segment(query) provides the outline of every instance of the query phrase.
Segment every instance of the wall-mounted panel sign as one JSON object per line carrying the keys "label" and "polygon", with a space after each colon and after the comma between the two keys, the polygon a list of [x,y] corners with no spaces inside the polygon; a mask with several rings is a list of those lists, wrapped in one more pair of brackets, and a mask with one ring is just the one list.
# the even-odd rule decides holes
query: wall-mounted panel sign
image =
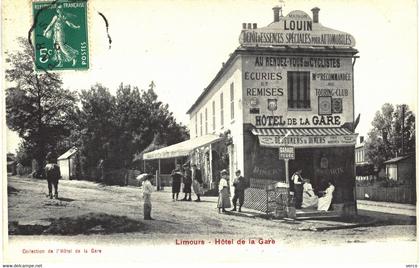
{"label": "wall-mounted panel sign", "polygon": [[331,29],[323,26],[319,23],[314,23],[309,15],[302,11],[291,11],[286,17],[281,17],[279,21],[271,24],[269,26],[257,29],[246,29],[242,30],[239,40],[242,46],[322,46],[345,47],[355,47],[355,41],[354,37],[347,33]]}
{"label": "wall-mounted panel sign", "polygon": [[259,140],[261,146],[268,147],[276,148],[286,145],[296,147],[318,147],[341,146],[345,146],[354,145],[356,142],[357,134],[352,134],[350,135],[346,135],[336,136],[332,135],[328,136],[275,136],[258,136]]}
{"label": "wall-mounted panel sign", "polygon": [[279,148],[279,159],[295,159],[295,151],[294,147],[290,146],[282,146],[280,147]]}

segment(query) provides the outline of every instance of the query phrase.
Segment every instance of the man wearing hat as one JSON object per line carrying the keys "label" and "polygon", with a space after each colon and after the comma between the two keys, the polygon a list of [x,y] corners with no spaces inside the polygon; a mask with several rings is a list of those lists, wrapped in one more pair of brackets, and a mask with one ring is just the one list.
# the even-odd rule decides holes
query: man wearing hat
{"label": "man wearing hat", "polygon": [[301,173],[302,175],[302,169],[298,169],[292,176],[291,180],[293,184],[294,192],[295,204],[295,208],[300,209],[302,204],[303,194],[303,179]]}
{"label": "man wearing hat", "polygon": [[234,178],[233,185],[235,187],[234,194],[232,201],[234,208],[230,211],[236,211],[236,207],[238,199],[239,199],[239,207],[238,211],[241,212],[241,207],[243,206],[244,200],[244,193],[246,188],[248,187],[245,179],[242,175],[241,177],[241,172],[238,168],[235,173],[236,177]]}
{"label": "man wearing hat", "polygon": [[[183,176],[183,180],[184,186],[183,191],[185,195],[183,199],[180,200],[183,201],[192,201],[191,196],[192,177],[191,171],[188,164],[184,164],[183,167],[184,171]],[[187,200],[187,196],[188,194],[188,198]]]}
{"label": "man wearing hat", "polygon": [[47,163],[44,169],[45,171],[45,176],[47,180],[48,184],[48,189],[49,193],[48,196],[51,200],[53,198],[52,191],[53,186],[54,188],[54,198],[58,200],[58,184],[59,180],[61,177],[60,167],[58,166],[56,157],[54,153],[53,152],[49,152],[46,156],[46,161]]}

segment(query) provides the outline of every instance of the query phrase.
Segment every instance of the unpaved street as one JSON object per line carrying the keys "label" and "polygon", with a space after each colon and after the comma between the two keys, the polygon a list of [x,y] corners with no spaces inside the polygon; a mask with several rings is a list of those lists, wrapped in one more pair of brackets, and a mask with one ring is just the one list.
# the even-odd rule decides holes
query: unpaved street
{"label": "unpaved street", "polygon": [[[107,215],[111,217],[126,216],[117,220],[138,223],[137,227],[130,231],[123,233],[114,233],[102,234],[104,226],[96,225],[90,220],[90,234],[96,231],[100,234],[95,234],[95,239],[106,240],[118,238],[121,243],[135,241],[140,242],[154,240],[154,242],[174,244],[177,240],[200,239],[229,238],[262,238],[266,240],[273,239],[290,245],[309,244],[336,244],[360,242],[415,241],[416,237],[416,225],[396,225],[392,223],[383,223],[363,227],[316,232],[310,230],[313,226],[329,224],[327,221],[306,221],[290,222],[278,220],[268,220],[258,217],[253,218],[234,215],[218,214],[216,207],[216,197],[204,197],[202,202],[172,202],[169,187],[162,192],[155,192],[152,196],[153,209],[151,214],[155,221],[143,221],[143,208],[140,188],[134,187],[105,186],[100,184],[84,181],[69,181],[61,180],[59,186],[60,200],[51,200],[46,197],[47,191],[47,185],[46,181],[20,177],[8,177],[8,214],[9,227],[13,221],[19,225],[47,226],[53,221],[62,217],[76,218],[80,221],[89,213],[90,219],[96,215]],[[87,234],[80,234],[77,238],[82,239]],[[11,235],[11,240],[15,237],[23,237]]]}

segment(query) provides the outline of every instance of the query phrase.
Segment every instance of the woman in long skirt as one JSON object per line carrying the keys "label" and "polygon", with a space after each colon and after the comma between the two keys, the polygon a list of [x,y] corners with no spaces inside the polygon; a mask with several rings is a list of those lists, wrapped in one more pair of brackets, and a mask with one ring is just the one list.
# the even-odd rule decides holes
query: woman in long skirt
{"label": "woman in long skirt", "polygon": [[327,188],[324,192],[324,196],[319,198],[318,201],[318,210],[321,211],[328,211],[329,208],[331,204],[333,196],[333,193],[335,189],[334,184],[333,186],[332,182],[328,182],[329,186]]}
{"label": "woman in long skirt", "polygon": [[221,173],[221,178],[219,182],[219,192],[218,203],[217,208],[218,206],[219,213],[224,212],[226,212],[225,208],[229,208],[231,207],[231,203],[230,199],[227,179],[228,173],[226,170],[222,170]]}
{"label": "woman in long skirt", "polygon": [[309,179],[304,179],[303,190],[303,195],[302,208],[316,208],[318,203],[318,198],[315,194],[313,190],[312,186]]}

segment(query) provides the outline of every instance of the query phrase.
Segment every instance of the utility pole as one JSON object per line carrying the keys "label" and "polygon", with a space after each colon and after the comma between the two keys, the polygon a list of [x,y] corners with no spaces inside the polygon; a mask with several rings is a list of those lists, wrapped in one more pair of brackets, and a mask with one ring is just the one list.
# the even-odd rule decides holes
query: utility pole
{"label": "utility pole", "polygon": [[405,106],[403,103],[402,108],[402,142],[401,155],[404,155],[404,129],[405,113]]}

